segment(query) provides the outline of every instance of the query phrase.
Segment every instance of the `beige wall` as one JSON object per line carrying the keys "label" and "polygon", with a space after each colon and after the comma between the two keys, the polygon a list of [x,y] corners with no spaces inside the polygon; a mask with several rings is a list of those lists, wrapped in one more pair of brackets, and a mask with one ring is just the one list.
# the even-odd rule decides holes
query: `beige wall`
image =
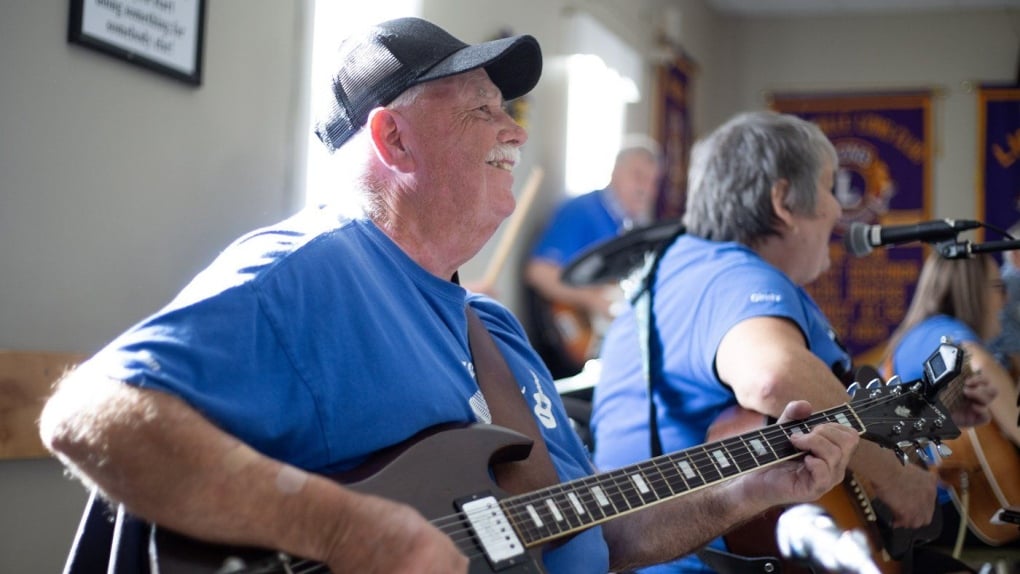
{"label": "beige wall", "polygon": [[[0,23],[0,304],[0,348],[93,352],[115,335],[166,301],[227,242],[247,229],[283,218],[300,205],[305,117],[303,80],[311,1],[217,0],[208,2],[204,83],[197,89],[66,42],[67,1],[7,2]],[[968,12],[936,15],[820,18],[789,20],[736,20],[714,13],[700,0],[524,0],[479,4],[478,0],[426,0],[423,14],[468,41],[485,40],[504,26],[537,36],[546,55],[546,73],[533,95],[530,138],[518,178],[520,185],[533,165],[548,170],[544,188],[499,286],[513,304],[518,284],[513,268],[537,223],[560,197],[563,128],[562,13],[569,6],[589,10],[643,52],[651,53],[662,4],[680,5],[682,42],[700,66],[693,99],[695,132],[705,133],[737,110],[764,107],[762,93],[768,90],[908,87],[931,86],[941,90],[935,117],[939,151],[935,176],[936,213],[940,216],[972,217],[976,117],[974,96],[963,83],[1010,80],[1016,71],[1018,11]],[[65,479],[54,460],[0,461],[0,572],[58,572],[84,499],[84,489]],[[629,112],[630,130],[648,129],[652,109],[642,103]],[[481,275],[496,243],[492,243],[463,271],[466,278]]]}
{"label": "beige wall", "polygon": [[[196,88],[67,42],[68,0],[5,3],[0,25],[0,328],[0,348],[93,352],[122,330],[166,301],[227,242],[246,229],[280,219],[296,205],[291,179],[295,175],[296,129],[303,93],[299,90],[308,3],[270,0],[216,0],[208,3],[203,85]],[[44,460],[0,461],[0,572],[59,572],[86,496],[82,487],[63,478],[56,462]]]}
{"label": "beige wall", "polygon": [[732,28],[737,50],[733,89],[739,94],[740,107],[763,107],[765,92],[800,90],[934,89],[933,121],[936,140],[933,177],[934,217],[976,218],[975,183],[977,164],[977,95],[972,87],[987,82],[1011,82],[1016,81],[1020,9],[1006,10],[994,10],[866,17],[813,18],[790,21],[774,20],[739,21]]}

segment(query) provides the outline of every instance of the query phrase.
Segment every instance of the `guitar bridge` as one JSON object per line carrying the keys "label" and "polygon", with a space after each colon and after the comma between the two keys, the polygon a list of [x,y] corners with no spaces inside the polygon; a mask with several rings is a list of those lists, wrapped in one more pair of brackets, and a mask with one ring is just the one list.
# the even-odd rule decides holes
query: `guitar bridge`
{"label": "guitar bridge", "polygon": [[492,495],[459,501],[457,505],[470,525],[475,539],[481,547],[492,569],[496,571],[518,564],[526,557],[526,551],[496,498]]}

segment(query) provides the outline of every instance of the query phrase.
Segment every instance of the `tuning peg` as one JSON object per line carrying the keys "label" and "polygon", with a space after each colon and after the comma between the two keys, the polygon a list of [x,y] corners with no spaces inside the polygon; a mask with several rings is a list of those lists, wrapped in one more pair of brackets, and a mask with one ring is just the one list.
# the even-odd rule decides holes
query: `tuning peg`
{"label": "tuning peg", "polygon": [[882,388],[883,386],[881,379],[875,378],[868,382],[865,388],[871,391],[877,390]]}
{"label": "tuning peg", "polygon": [[939,440],[935,439],[934,441],[936,450],[941,457],[946,458],[952,455],[952,450],[948,446],[944,444]]}
{"label": "tuning peg", "polygon": [[909,463],[909,459],[907,454],[898,446],[893,449],[895,454],[899,459],[902,465],[905,466]]}
{"label": "tuning peg", "polygon": [[861,389],[861,385],[856,381],[852,383],[847,387],[847,392],[851,398],[855,397],[856,393]]}
{"label": "tuning peg", "polygon": [[886,381],[886,386],[898,386],[903,384],[903,382],[899,375],[894,375]]}
{"label": "tuning peg", "polygon": [[931,453],[927,448],[926,444],[923,444],[922,441],[915,441],[913,443],[915,451],[920,459],[924,462],[928,464],[934,463],[934,458]]}

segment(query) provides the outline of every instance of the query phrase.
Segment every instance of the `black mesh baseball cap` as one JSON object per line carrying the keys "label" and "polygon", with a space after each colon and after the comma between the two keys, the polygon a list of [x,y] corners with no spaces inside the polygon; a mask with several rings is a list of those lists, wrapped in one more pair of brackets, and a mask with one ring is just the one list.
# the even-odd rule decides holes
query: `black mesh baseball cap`
{"label": "black mesh baseball cap", "polygon": [[511,100],[527,93],[538,83],[542,68],[541,50],[537,40],[529,35],[518,35],[473,45],[462,42],[435,24],[419,18],[402,18],[384,22],[344,41],[339,48],[337,70],[328,83],[332,92],[327,110],[315,126],[315,132],[331,152],[337,149],[364,125],[371,110],[389,103],[411,86],[480,68],[484,68],[495,85],[500,89],[505,100]]}

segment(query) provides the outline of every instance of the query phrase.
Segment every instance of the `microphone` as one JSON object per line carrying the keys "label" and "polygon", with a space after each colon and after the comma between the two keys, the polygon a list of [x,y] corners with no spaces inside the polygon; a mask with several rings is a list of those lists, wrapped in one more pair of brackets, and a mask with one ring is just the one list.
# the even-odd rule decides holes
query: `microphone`
{"label": "microphone", "polygon": [[912,225],[892,226],[868,225],[857,222],[851,223],[848,231],[844,236],[844,245],[848,252],[857,257],[863,257],[872,251],[874,247],[915,241],[932,242],[954,239],[959,232],[982,227],[981,221],[947,219],[935,220]]}
{"label": "microphone", "polygon": [[784,512],[777,521],[776,536],[781,553],[785,558],[797,560],[824,569],[823,571],[844,574],[880,574],[879,570],[872,560],[867,540],[860,531],[842,531],[821,507],[809,504],[801,504],[792,507]]}

